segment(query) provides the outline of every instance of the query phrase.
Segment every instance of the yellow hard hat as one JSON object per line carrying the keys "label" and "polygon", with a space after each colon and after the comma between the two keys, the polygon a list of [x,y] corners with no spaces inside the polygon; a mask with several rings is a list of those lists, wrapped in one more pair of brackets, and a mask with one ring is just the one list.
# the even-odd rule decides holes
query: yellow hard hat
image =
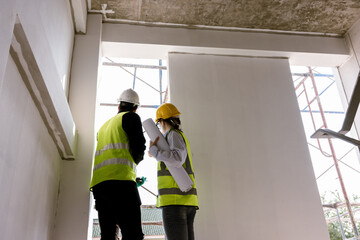
{"label": "yellow hard hat", "polygon": [[156,120],[154,121],[158,122],[161,119],[166,119],[168,118],[177,116],[181,114],[175,106],[176,105],[174,105],[170,103],[164,103],[157,109],[156,114]]}

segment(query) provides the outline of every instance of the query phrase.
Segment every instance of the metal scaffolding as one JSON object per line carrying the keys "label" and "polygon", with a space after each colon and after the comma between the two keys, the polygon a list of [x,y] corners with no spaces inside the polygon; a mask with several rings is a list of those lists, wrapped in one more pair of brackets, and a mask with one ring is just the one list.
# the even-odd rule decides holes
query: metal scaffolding
{"label": "metal scaffolding", "polygon": [[[168,94],[168,88],[166,88],[164,92],[163,87],[163,70],[167,70],[167,66],[164,66],[161,59],[159,59],[159,65],[148,65],[140,64],[122,63],[118,63],[107,57],[105,58],[110,62],[103,62],[103,66],[111,66],[118,67],[133,77],[133,82],[132,89],[136,90],[135,89],[136,85],[136,81],[139,81],[143,83],[158,94],[160,99],[158,105],[147,105],[143,104],[139,107],[146,108],[157,108],[163,103],[167,102]],[[137,69],[149,69],[158,70],[159,72],[159,88],[157,88],[148,83],[146,79],[143,79],[137,76]],[[112,103],[100,103],[100,106],[118,106],[118,104]],[[125,68],[133,68],[133,72],[132,72]]]}
{"label": "metal scaffolding", "polygon": [[[326,89],[319,93],[315,80],[315,76],[328,77],[332,77],[327,74],[318,74],[314,73],[312,68],[308,66],[308,72],[300,74],[293,74],[293,76],[298,76],[302,77],[301,81],[295,86],[296,93],[298,98],[304,94],[307,104],[307,106],[303,110],[308,108],[308,111],[311,117],[313,127],[315,131],[319,129],[327,128],[327,124],[325,116],[325,112],[321,103],[320,95],[326,91],[333,83],[330,84]],[[330,149],[330,153],[325,152],[321,144],[320,139],[316,138],[318,145],[317,149],[319,149],[322,154],[327,157],[332,157],[334,164],[330,167],[335,166],[336,171],[339,181],[339,182],[345,201],[344,205],[335,204],[329,205],[322,205],[325,207],[336,209],[338,216],[338,220],[342,231],[342,235],[343,239],[346,239],[343,231],[340,216],[338,212],[338,207],[345,205],[347,210],[347,214],[349,217],[353,230],[354,235],[356,239],[359,239],[358,231],[356,225],[351,203],[350,203],[340,168],[339,163],[342,158],[338,159],[336,156],[335,149],[331,138],[327,138],[327,143]],[[319,110],[315,112],[320,113],[321,119],[320,124],[316,122],[313,109],[312,104],[316,104],[316,106]],[[314,97],[310,98],[309,91],[307,87],[306,82],[310,82],[310,86],[314,93]],[[326,169],[318,178],[324,175],[329,169]],[[347,155],[348,153],[344,154]]]}

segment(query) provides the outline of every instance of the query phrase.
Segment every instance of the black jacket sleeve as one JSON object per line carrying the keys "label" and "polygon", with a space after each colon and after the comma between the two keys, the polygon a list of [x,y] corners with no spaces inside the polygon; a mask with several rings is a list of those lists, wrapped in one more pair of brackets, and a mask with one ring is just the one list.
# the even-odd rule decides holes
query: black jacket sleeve
{"label": "black jacket sleeve", "polygon": [[127,135],[129,140],[130,152],[136,164],[138,164],[143,160],[144,154],[146,147],[145,145],[146,141],[143,134],[142,127],[141,119],[140,119],[139,115],[133,112],[129,112],[125,114],[124,115],[122,121],[122,126]]}

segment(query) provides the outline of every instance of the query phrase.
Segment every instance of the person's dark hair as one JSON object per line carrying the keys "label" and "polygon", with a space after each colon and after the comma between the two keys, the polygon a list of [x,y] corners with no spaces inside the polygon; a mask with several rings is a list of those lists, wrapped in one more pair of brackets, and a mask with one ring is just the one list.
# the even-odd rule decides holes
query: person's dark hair
{"label": "person's dark hair", "polygon": [[166,119],[161,119],[161,120],[166,122],[171,125],[174,129],[181,131],[182,131],[180,127],[181,123],[180,118],[171,117]]}
{"label": "person's dark hair", "polygon": [[129,111],[133,111],[137,109],[138,107],[138,106],[132,103],[121,101],[119,105],[119,109],[118,113],[123,112]]}

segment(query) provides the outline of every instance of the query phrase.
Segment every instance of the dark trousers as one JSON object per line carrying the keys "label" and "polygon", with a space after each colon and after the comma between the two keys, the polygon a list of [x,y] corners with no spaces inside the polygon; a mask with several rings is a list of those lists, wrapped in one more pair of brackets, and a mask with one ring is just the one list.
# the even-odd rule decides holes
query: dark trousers
{"label": "dark trousers", "polygon": [[116,236],[116,225],[118,225],[121,231],[122,240],[142,240],[144,236],[141,225],[141,212],[140,207],[141,203],[136,183],[132,181],[120,181],[113,180],[100,183],[93,187],[93,191],[95,202],[95,207],[98,212],[99,222],[101,233],[101,240],[114,240]]}
{"label": "dark trousers", "polygon": [[166,206],[162,208],[163,223],[166,235],[166,240],[195,240],[194,233],[194,229],[193,225],[197,207],[187,206]]}

